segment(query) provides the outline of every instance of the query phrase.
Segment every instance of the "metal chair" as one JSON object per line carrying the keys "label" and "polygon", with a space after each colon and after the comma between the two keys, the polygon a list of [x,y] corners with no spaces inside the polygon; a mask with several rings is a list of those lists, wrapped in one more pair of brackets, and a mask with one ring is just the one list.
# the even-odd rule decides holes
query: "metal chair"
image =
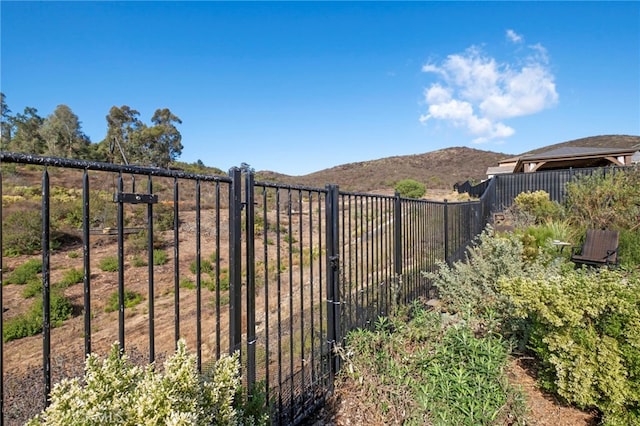
{"label": "metal chair", "polygon": [[571,261],[578,265],[598,266],[611,265],[617,265],[619,260],[617,255],[618,249],[619,235],[618,231],[608,230],[589,229],[586,233],[585,241],[581,247],[574,247],[572,251]]}

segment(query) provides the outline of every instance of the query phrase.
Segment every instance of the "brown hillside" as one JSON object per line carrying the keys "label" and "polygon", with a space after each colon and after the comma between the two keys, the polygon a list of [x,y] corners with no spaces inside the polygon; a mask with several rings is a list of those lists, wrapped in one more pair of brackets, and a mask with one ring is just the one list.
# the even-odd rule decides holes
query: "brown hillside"
{"label": "brown hillside", "polygon": [[[370,161],[352,163],[341,165],[302,176],[291,176],[269,171],[261,171],[257,173],[257,180],[304,186],[323,187],[328,183],[338,184],[342,190],[361,192],[390,192],[398,181],[409,178],[423,183],[430,189],[450,190],[456,182],[463,182],[467,180],[478,181],[486,178],[487,167],[497,165],[500,160],[515,156],[512,155],[463,147],[454,147],[422,154],[403,156],[396,156]],[[623,148],[640,146],[640,136],[622,135],[602,135],[573,140],[546,146],[520,154],[522,155],[538,153],[566,146]]]}
{"label": "brown hillside", "polygon": [[422,154],[390,157],[369,161],[352,163],[341,165],[302,176],[291,176],[265,171],[258,172],[257,176],[259,180],[316,187],[323,187],[330,182],[339,185],[341,190],[362,192],[391,190],[399,180],[412,179],[425,184],[429,189],[451,189],[456,182],[463,182],[467,180],[480,180],[486,178],[487,167],[494,165],[499,161],[510,156],[506,154],[480,150],[464,147],[453,147]]}

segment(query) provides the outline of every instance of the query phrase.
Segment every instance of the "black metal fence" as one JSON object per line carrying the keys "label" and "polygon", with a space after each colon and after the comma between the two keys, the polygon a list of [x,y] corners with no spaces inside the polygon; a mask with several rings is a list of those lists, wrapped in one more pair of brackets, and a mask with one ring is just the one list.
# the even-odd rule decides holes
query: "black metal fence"
{"label": "black metal fence", "polygon": [[566,184],[581,176],[589,176],[595,173],[614,173],[627,168],[612,166],[611,167],[579,168],[543,171],[532,173],[518,173],[500,174],[474,186],[467,182],[454,186],[459,193],[466,193],[475,197],[489,197],[493,199],[489,209],[493,211],[502,211],[510,207],[517,195],[524,192],[531,192],[542,190],[548,193],[551,200],[561,203],[565,200],[566,192]]}
{"label": "black metal fence", "polygon": [[[2,424],[18,423],[46,406],[53,382],[81,371],[86,353],[105,353],[115,341],[123,352],[142,354],[143,360],[153,362],[172,352],[181,337],[196,355],[199,370],[223,354],[240,350],[244,383],[248,387],[265,384],[275,424],[296,424],[326,400],[341,362],[335,351],[350,329],[369,326],[380,316],[388,315],[396,305],[433,296],[433,290],[420,272],[432,270],[440,262],[451,262],[463,258],[465,249],[487,224],[498,192],[487,190],[479,201],[456,203],[428,201],[341,191],[334,185],[318,188],[257,182],[252,171],[232,168],[227,176],[200,175],[179,171],[98,163],[1,152],[2,233],[0,239],[2,250],[0,297],[4,308],[0,329],[4,335],[0,352]],[[38,236],[30,248],[42,262],[36,297],[25,296],[26,284],[18,284],[8,278],[34,255],[21,254],[15,246],[31,232]],[[37,335],[18,338],[13,327],[40,298],[42,305]],[[60,290],[73,306],[73,316],[61,322],[53,313]],[[24,401],[26,379],[34,379],[26,414],[15,412],[19,401]],[[82,271],[77,285],[64,277],[70,271]],[[129,305],[136,297],[145,301],[137,305]]]}

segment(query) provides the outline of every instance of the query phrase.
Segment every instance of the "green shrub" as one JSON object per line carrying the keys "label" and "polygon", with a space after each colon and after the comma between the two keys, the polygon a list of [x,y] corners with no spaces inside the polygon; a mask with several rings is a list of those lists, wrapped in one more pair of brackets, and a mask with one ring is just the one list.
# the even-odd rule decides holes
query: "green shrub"
{"label": "green shrub", "polygon": [[[201,257],[200,263],[200,267],[201,273],[206,274],[212,273],[214,269],[213,263],[206,259],[202,259]],[[191,273],[196,274],[197,272],[197,263],[195,260],[190,263],[189,269]]]}
{"label": "green shrub", "polygon": [[528,336],[528,345],[538,356],[542,363],[542,382],[548,390],[556,392],[564,399],[582,408],[597,407],[603,414],[604,424],[639,424],[640,417],[640,276],[615,270],[567,269],[558,275],[506,277],[499,279],[498,287],[511,306],[513,317],[522,319],[523,334]]}
{"label": "green shrub", "polygon": [[519,194],[515,197],[513,206],[517,212],[527,214],[533,217],[535,222],[539,224],[552,220],[560,218],[562,214],[562,209],[561,205],[555,202],[551,201],[548,193],[542,190],[531,192],[524,192]]}
{"label": "green shrub", "polygon": [[395,190],[401,197],[418,199],[424,196],[426,192],[426,188],[424,184],[412,179],[404,179],[398,182],[397,182],[394,188]]}
{"label": "green shrub", "polygon": [[8,275],[4,280],[4,284],[17,284],[21,285],[33,280],[38,274],[42,272],[42,261],[34,259],[31,259],[18,266],[12,271]]}
{"label": "green shrub", "polygon": [[566,184],[566,208],[570,222],[578,228],[617,229],[633,229],[640,215],[640,166],[626,168],[622,171],[612,172],[599,171],[591,175],[583,175]]}
{"label": "green shrub", "polygon": [[118,258],[115,256],[108,256],[103,258],[99,261],[99,265],[98,265],[101,270],[105,272],[114,272],[118,271],[119,266],[118,262]]}
{"label": "green shrub", "polygon": [[622,266],[633,267],[640,265],[640,229],[636,228],[635,230],[630,230],[624,229],[619,232],[619,248],[618,255]]}
{"label": "green shrub", "polygon": [[154,249],[153,254],[153,264],[156,266],[162,265],[166,264],[168,260],[168,256],[166,251],[161,249]]}
{"label": "green shrub", "polygon": [[42,215],[39,207],[32,207],[32,208],[10,213],[3,217],[2,227],[3,235],[3,251],[5,256],[9,256],[28,255],[40,250],[42,246]]}
{"label": "green shrub", "polygon": [[147,266],[148,264],[145,258],[139,254],[137,254],[133,256],[132,260],[132,264],[134,267],[138,267]]}
{"label": "green shrub", "polygon": [[81,269],[72,268],[66,271],[65,271],[61,280],[58,284],[63,287],[68,287],[68,286],[82,282],[84,279],[84,273]]}
{"label": "green shrub", "polygon": [[29,421],[28,426],[45,425],[125,424],[130,425],[194,425],[267,424],[268,416],[263,412],[254,417],[244,412],[242,402],[235,399],[241,388],[239,372],[240,366],[238,355],[224,356],[212,366],[206,374],[201,376],[197,369],[195,356],[187,352],[184,341],[180,340],[176,351],[165,363],[161,373],[151,365],[143,368],[132,365],[125,354],[120,354],[117,345],[113,345],[109,356],[101,362],[94,353],[87,357],[84,377],[61,381],[54,386],[51,395],[51,404],[39,415]]}
{"label": "green shrub", "polygon": [[[6,342],[37,334],[42,331],[42,319],[43,311],[42,298],[37,298],[29,310],[22,314],[7,320],[3,325],[3,341]],[[50,295],[50,318],[52,327],[57,327],[61,325],[63,321],[71,317],[73,312],[73,307],[69,299],[64,296],[60,290],[52,288]]]}
{"label": "green shrub", "polygon": [[525,276],[535,271],[543,269],[546,259],[542,256],[537,256],[530,262],[524,255],[523,242],[513,233],[501,235],[494,234],[491,227],[487,227],[469,250],[466,261],[459,261],[450,266],[443,262],[439,262],[437,272],[422,273],[437,288],[439,297],[446,308],[453,312],[467,312],[480,315],[500,308],[504,302],[495,287],[499,279],[504,276],[510,277]]}
{"label": "green shrub", "polygon": [[[125,290],[124,297],[124,302],[125,308],[130,308],[135,306],[140,303],[143,299],[142,295],[136,292],[128,290]],[[116,292],[111,293],[109,297],[105,308],[105,312],[113,312],[119,310],[119,295],[118,291],[114,291]]]}
{"label": "green shrub", "polygon": [[25,298],[30,298],[36,296],[42,292],[42,280],[38,278],[34,278],[27,282],[22,291],[22,296]]}

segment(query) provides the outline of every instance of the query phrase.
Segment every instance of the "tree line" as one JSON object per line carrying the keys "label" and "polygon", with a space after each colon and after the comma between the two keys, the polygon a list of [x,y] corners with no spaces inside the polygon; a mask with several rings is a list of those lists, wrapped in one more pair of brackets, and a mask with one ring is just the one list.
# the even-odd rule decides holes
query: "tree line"
{"label": "tree line", "polygon": [[107,134],[102,141],[95,143],[83,132],[79,118],[68,105],[58,105],[52,113],[45,117],[40,116],[36,108],[26,107],[23,112],[13,115],[7,104],[4,93],[0,93],[1,100],[0,137],[0,149],[4,151],[20,152],[29,154],[107,162],[119,164],[131,164],[166,168],[181,155],[183,147],[181,135],[176,126],[183,122],[167,108],[157,109],[151,118],[151,124],[147,125],[140,118],[140,112],[126,105],[111,107],[107,116]]}

